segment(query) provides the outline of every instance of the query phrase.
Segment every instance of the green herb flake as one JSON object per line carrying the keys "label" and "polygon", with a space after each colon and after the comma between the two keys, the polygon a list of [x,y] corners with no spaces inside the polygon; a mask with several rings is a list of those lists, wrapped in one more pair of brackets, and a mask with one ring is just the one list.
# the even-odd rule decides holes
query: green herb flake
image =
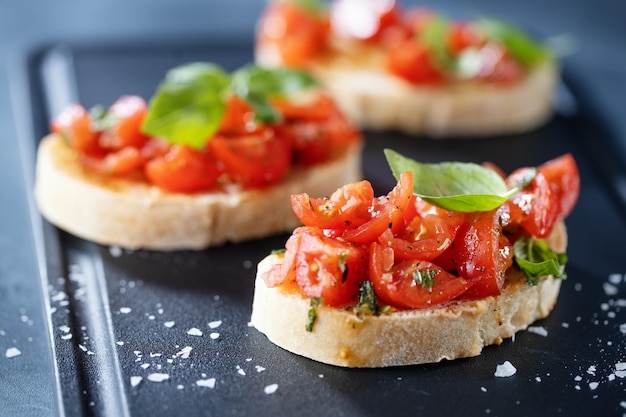
{"label": "green herb flake", "polygon": [[378,314],[378,305],[377,298],[374,291],[373,283],[370,281],[361,281],[359,288],[359,304],[357,308],[359,312],[367,314]]}
{"label": "green herb flake", "polygon": [[285,248],[280,248],[282,249],[274,249],[270,251],[271,255],[276,255],[283,256],[285,254],[286,250]]}
{"label": "green herb flake", "polygon": [[424,28],[419,32],[418,37],[429,49],[433,54],[438,64],[444,68],[454,69],[456,65],[456,61],[450,53],[447,42],[450,23],[448,20],[441,16],[437,16],[427,22]]}
{"label": "green herb flake", "polygon": [[424,288],[432,288],[436,283],[434,279],[438,274],[440,270],[432,269],[432,270],[429,269],[425,270],[417,270],[412,273],[412,276],[415,282]]}
{"label": "green herb flake", "polygon": [[514,256],[515,261],[518,266],[527,276],[527,283],[530,285],[536,285],[541,277],[552,275],[556,278],[565,279],[566,275],[564,269],[568,259],[566,254],[553,252],[544,240],[535,238],[528,236],[522,236],[513,244]]}
{"label": "green herb flake", "polygon": [[397,180],[403,172],[409,171],[413,172],[414,193],[429,203],[451,211],[460,212],[479,212],[492,210],[500,206],[510,197],[518,191],[516,188],[508,189],[503,179],[494,171],[474,163],[452,162],[445,162],[434,164],[419,163],[400,154],[390,149],[385,149],[385,155],[392,172]]}
{"label": "green herb flake", "polygon": [[313,332],[313,327],[317,318],[317,309],[323,302],[323,298],[319,297],[312,297],[310,303],[310,308],[308,312],[305,328],[307,332]]}

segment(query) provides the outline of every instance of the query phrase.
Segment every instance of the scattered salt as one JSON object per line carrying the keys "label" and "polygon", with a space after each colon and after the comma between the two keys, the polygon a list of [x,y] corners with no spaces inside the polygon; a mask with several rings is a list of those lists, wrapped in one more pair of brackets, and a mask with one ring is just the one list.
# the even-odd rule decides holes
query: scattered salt
{"label": "scattered salt", "polygon": [[131,387],[135,387],[140,384],[143,379],[141,376],[132,376],[131,375],[130,380]]}
{"label": "scattered salt", "polygon": [[574,380],[575,381],[579,382],[580,381],[582,380],[582,376],[579,376],[579,375],[575,377]]}
{"label": "scattered salt", "polygon": [[618,273],[612,273],[614,274],[610,274],[608,279],[610,283],[614,284],[615,285],[619,284],[622,280],[622,275]]}
{"label": "scattered salt", "polygon": [[173,321],[168,321],[164,323],[164,326],[168,328],[171,328],[175,326],[175,322]]}
{"label": "scattered salt", "polygon": [[267,369],[259,365],[256,365],[255,368],[257,372],[262,372],[266,370]]}
{"label": "scattered salt", "polygon": [[597,382],[591,382],[589,383],[589,387],[591,390],[595,390],[599,385],[599,383]]}
{"label": "scattered salt", "polygon": [[244,376],[246,375],[245,371],[238,365],[236,366],[237,372],[238,374]]}
{"label": "scattered salt", "polygon": [[150,364],[143,364],[139,366],[141,367],[141,368],[145,370],[146,369],[150,367]]}
{"label": "scattered salt", "polygon": [[569,323],[564,322],[560,325],[564,328],[569,328]]}
{"label": "scattered salt", "polygon": [[546,337],[548,334],[548,332],[546,328],[542,326],[529,326],[527,329],[528,332],[537,334],[538,335]]}
{"label": "scattered salt", "polygon": [[13,358],[21,355],[21,351],[17,348],[15,347],[11,347],[6,350],[5,357],[8,358]]}
{"label": "scattered salt", "polygon": [[536,382],[541,382],[542,381],[541,377],[538,376],[535,378]]}
{"label": "scattered salt", "polygon": [[120,313],[123,314],[128,314],[133,310],[129,307],[121,307],[119,310]]}
{"label": "scattered salt", "polygon": [[615,368],[617,371],[626,370],[626,362],[619,362],[615,364]]}
{"label": "scattered salt", "polygon": [[609,283],[605,283],[603,284],[603,288],[604,290],[606,295],[611,296],[615,295],[618,293],[618,289],[616,286]]}
{"label": "scattered salt", "polygon": [[517,371],[515,367],[508,361],[506,361],[502,364],[497,365],[496,370],[494,374],[494,376],[499,377],[508,377],[513,376],[516,372]]}
{"label": "scattered salt", "polygon": [[188,335],[195,336],[202,336],[203,334],[201,330],[197,328],[194,327],[194,328],[189,329],[187,332]]}
{"label": "scattered salt", "polygon": [[214,388],[216,383],[216,379],[214,378],[211,378],[207,379],[197,380],[196,383],[197,386],[205,387],[213,389]]}
{"label": "scattered salt", "polygon": [[615,374],[617,377],[621,379],[626,377],[626,370],[621,370],[623,371],[616,371]]}
{"label": "scattered salt", "polygon": [[626,409],[626,401],[621,401],[620,404],[621,407]]}
{"label": "scattered salt", "polygon": [[188,346],[186,346],[180,351],[175,355],[184,359],[190,358],[189,357],[191,350],[192,352],[192,347]]}
{"label": "scattered salt", "polygon": [[215,340],[215,339],[219,338],[220,334],[216,332],[212,332],[211,334],[210,332],[210,338]]}
{"label": "scattered salt", "polygon": [[622,323],[624,324],[620,324],[619,328],[621,333],[626,334],[626,323]]}
{"label": "scattered salt", "polygon": [[482,392],[487,392],[487,389],[484,387],[482,387],[480,388]]}
{"label": "scattered salt", "polygon": [[116,341],[116,344],[119,346],[123,346],[124,344],[124,342],[122,341]]}
{"label": "scattered salt", "polygon": [[116,246],[110,246],[109,248],[109,252],[111,256],[116,257],[118,257],[122,255],[122,250],[120,247]]}
{"label": "scattered salt", "polygon": [[265,394],[269,394],[268,395],[272,394],[276,392],[278,388],[278,384],[271,384],[267,386],[264,389]]}
{"label": "scattered salt", "polygon": [[596,367],[595,365],[591,365],[587,370],[586,372],[591,375],[595,376],[596,371]]}
{"label": "scattered salt", "polygon": [[153,373],[149,375],[148,375],[147,379],[150,381],[155,382],[161,382],[169,379],[169,374],[161,373]]}
{"label": "scattered salt", "polygon": [[209,328],[213,329],[219,327],[222,323],[221,319],[216,321],[213,321],[208,323]]}

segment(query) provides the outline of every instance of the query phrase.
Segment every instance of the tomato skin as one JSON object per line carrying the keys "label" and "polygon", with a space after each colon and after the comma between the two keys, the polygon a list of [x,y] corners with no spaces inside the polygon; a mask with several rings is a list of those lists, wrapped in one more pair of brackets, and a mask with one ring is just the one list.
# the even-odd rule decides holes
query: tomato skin
{"label": "tomato skin", "polygon": [[395,48],[388,49],[386,58],[387,60],[387,67],[390,72],[410,83],[420,85],[437,85],[445,82],[445,77],[443,73],[437,66],[429,48],[424,44],[414,39],[409,39],[402,42]]}
{"label": "tomato skin", "polygon": [[108,128],[103,131],[99,140],[102,147],[114,150],[119,150],[127,146],[137,148],[144,146],[149,139],[149,136],[143,133],[141,128],[147,114],[147,105],[144,99],[138,96],[122,96],[111,105],[108,110],[108,115],[117,121],[112,127]]}
{"label": "tomato skin", "polygon": [[[393,252],[389,252],[389,248],[375,242],[370,245],[369,255],[369,279],[373,282],[376,295],[385,303],[398,308],[424,308],[450,301],[459,297],[471,287],[471,283],[462,278],[455,277],[433,263],[415,260],[403,261],[389,268],[390,260],[393,256]],[[421,286],[413,276],[420,273],[433,274],[433,286]]]}
{"label": "tomato skin", "polygon": [[479,50],[482,60],[482,66],[476,76],[476,80],[487,82],[503,84],[511,84],[520,80],[524,75],[524,69],[521,64],[514,60],[504,46],[498,43],[492,42],[488,42]]}
{"label": "tomato skin", "polygon": [[310,198],[308,194],[304,193],[291,196],[291,203],[293,211],[304,225],[319,227],[325,229],[343,230],[349,227],[357,227],[366,222],[370,217],[369,208],[374,198],[374,192],[370,182],[365,180],[356,183],[348,184],[340,188],[327,198]]}
{"label": "tomato skin", "polygon": [[94,129],[91,116],[87,110],[79,104],[73,103],[64,108],[64,110],[51,121],[50,126],[51,131],[65,139],[71,148],[90,156],[101,156],[106,152],[99,146],[99,140],[100,134]]}
{"label": "tomato skin", "polygon": [[313,57],[325,47],[328,30],[328,22],[325,18],[302,8],[291,2],[273,2],[267,8],[259,21],[257,41],[259,45],[275,45],[284,65],[290,67],[298,67],[304,65],[306,61]]}
{"label": "tomato skin", "polygon": [[215,185],[218,178],[222,173],[218,168],[215,162],[206,150],[195,150],[187,146],[181,145],[173,145],[165,155],[150,160],[145,166],[144,170],[146,175],[150,182],[159,187],[169,191],[176,192],[190,193],[208,190]]}
{"label": "tomato skin", "polygon": [[573,209],[579,197],[580,191],[580,179],[578,167],[572,154],[568,153],[541,164],[537,169],[539,173],[542,173],[548,182],[553,193],[560,202],[560,206],[558,215],[561,219],[567,217]]}
{"label": "tomato skin", "polygon": [[287,138],[274,135],[271,129],[259,134],[225,135],[217,135],[210,140],[208,147],[215,160],[223,165],[223,171],[229,177],[230,181],[240,184],[244,187],[254,189],[267,187],[281,180],[287,172],[291,166],[292,158],[291,144]]}
{"label": "tomato skin", "polygon": [[469,281],[472,285],[462,297],[468,299],[479,299],[494,295],[499,295],[503,284],[506,269],[512,265],[513,254],[511,245],[503,234],[499,219],[506,216],[508,206],[504,205],[494,211],[468,214],[467,220],[459,229],[453,244],[441,257],[454,265],[459,275]]}
{"label": "tomato skin", "polygon": [[301,237],[299,247],[295,261],[296,279],[300,287],[308,297],[322,297],[325,305],[340,306],[353,303],[357,301],[359,285],[366,273],[367,257],[367,251],[362,247],[326,237],[320,234],[318,229],[304,229],[299,233]]}
{"label": "tomato skin", "polygon": [[413,177],[411,172],[406,172],[401,175],[397,184],[391,192],[386,196],[375,199],[370,211],[371,218],[366,222],[353,229],[347,229],[343,232],[342,237],[347,240],[354,243],[368,244],[377,240],[380,235],[388,229],[395,233],[405,227],[404,218],[404,213],[413,199]]}

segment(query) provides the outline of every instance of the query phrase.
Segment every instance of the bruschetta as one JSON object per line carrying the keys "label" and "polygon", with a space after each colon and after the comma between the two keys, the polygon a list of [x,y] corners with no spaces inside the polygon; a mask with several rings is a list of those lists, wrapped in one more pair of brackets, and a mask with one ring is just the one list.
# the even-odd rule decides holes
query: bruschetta
{"label": "bruschetta", "polygon": [[438,138],[490,136],[527,132],[542,125],[554,114],[553,98],[559,77],[559,66],[554,54],[546,47],[512,24],[493,19],[453,20],[426,8],[403,9],[395,0],[333,0],[328,7],[322,1],[272,1],[259,20],[255,52],[257,62],[266,66],[304,67],[331,90],[343,110],[362,127],[374,130],[396,130]]}
{"label": "bruschetta", "polygon": [[357,127],[346,119],[329,96],[307,75],[298,71],[246,66],[230,74],[213,64],[191,63],[170,70],[149,103],[139,96],[123,96],[107,109],[97,107],[87,111],[81,104],[71,104],[51,122],[51,134],[43,139],[38,148],[36,168],[35,198],[42,215],[56,226],[79,237],[105,245],[162,250],[202,249],[208,246],[257,238],[292,230],[298,223],[289,206],[290,195],[298,192],[329,193],[346,181],[361,179],[361,136]]}
{"label": "bruschetta", "polygon": [[485,346],[502,342],[538,319],[546,317],[555,305],[565,273],[567,236],[564,220],[574,207],[579,195],[580,182],[576,162],[569,153],[534,168],[522,168],[506,176],[493,167],[462,163],[418,164],[392,151],[386,151],[398,183],[388,195],[375,198],[370,183],[362,181],[345,185],[328,197],[315,199],[304,193],[292,196],[292,208],[302,223],[287,241],[284,249],[269,255],[258,264],[251,323],[272,342],[289,351],[320,362],[345,367],[387,367],[435,362],[479,355]]}

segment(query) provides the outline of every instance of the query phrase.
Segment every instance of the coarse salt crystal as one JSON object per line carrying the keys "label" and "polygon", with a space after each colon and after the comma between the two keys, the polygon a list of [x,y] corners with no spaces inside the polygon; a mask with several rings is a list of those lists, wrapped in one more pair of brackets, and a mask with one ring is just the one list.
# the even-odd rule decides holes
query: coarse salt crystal
{"label": "coarse salt crystal", "polygon": [[620,324],[619,328],[621,333],[626,334],[626,323],[622,323],[624,324]]}
{"label": "coarse salt crystal", "polygon": [[197,386],[205,387],[213,389],[214,388],[216,383],[216,379],[214,378],[211,378],[207,379],[197,380],[196,383]]}
{"label": "coarse salt crystal", "polygon": [[597,382],[591,382],[589,383],[589,387],[591,390],[595,390],[599,385],[599,383]]}
{"label": "coarse salt crystal", "polygon": [[118,246],[110,246],[109,248],[109,252],[112,257],[120,257],[122,254],[122,249]]}
{"label": "coarse salt crystal", "polygon": [[188,335],[197,336],[202,336],[203,334],[201,330],[197,328],[194,327],[194,328],[189,329],[187,332]]}
{"label": "coarse salt crystal", "polygon": [[180,351],[175,355],[184,359],[190,358],[189,357],[191,350],[192,352],[192,347],[190,346],[186,346]]}
{"label": "coarse salt crystal", "polygon": [[147,379],[150,381],[155,382],[161,382],[169,379],[169,374],[163,373],[153,373],[149,375],[148,375]]}
{"label": "coarse salt crystal", "polygon": [[548,334],[548,332],[546,328],[542,326],[529,326],[527,329],[528,332],[537,334],[538,335],[546,337]]}
{"label": "coarse salt crystal", "polygon": [[239,375],[245,376],[246,374],[244,370],[238,365],[237,364],[236,368]]}
{"label": "coarse salt crystal", "polygon": [[591,365],[587,370],[586,372],[591,375],[593,375],[595,376],[596,371],[596,367],[595,365]]}
{"label": "coarse salt crystal", "polygon": [[168,328],[171,328],[175,326],[175,322],[173,321],[168,321],[164,323],[164,326]]}
{"label": "coarse salt crystal", "polygon": [[271,384],[267,386],[264,389],[265,394],[269,394],[268,395],[272,394],[276,392],[278,388],[278,384]]}
{"label": "coarse salt crystal", "polygon": [[604,291],[606,295],[611,296],[615,295],[618,293],[618,289],[616,286],[609,283],[604,283],[603,286]]}
{"label": "coarse salt crystal", "polygon": [[128,314],[133,311],[132,310],[130,307],[121,307],[119,310],[120,313],[123,314]]}
{"label": "coarse salt crystal", "polygon": [[608,278],[609,282],[616,285],[620,283],[622,280],[622,275],[618,273],[612,273],[614,274],[610,274]]}
{"label": "coarse salt crystal", "polygon": [[144,379],[140,376],[131,376],[130,379],[131,387],[136,387]]}
{"label": "coarse salt crystal", "polygon": [[150,367],[150,364],[146,364],[148,363],[144,364],[141,364],[140,367],[145,370],[146,369]]}
{"label": "coarse salt crystal", "polygon": [[619,362],[615,364],[615,368],[617,371],[626,370],[626,362]]}
{"label": "coarse salt crystal", "polygon": [[17,348],[15,347],[11,347],[6,350],[5,355],[6,358],[13,358],[21,355],[21,351]]}
{"label": "coarse salt crystal", "polygon": [[575,377],[574,380],[575,381],[579,382],[580,381],[582,380],[582,376],[579,376],[579,375]]}
{"label": "coarse salt crystal", "polygon": [[535,378],[536,382],[541,382],[542,381],[541,377],[538,376]]}
{"label": "coarse salt crystal", "polygon": [[487,392],[487,389],[484,387],[480,387],[480,390],[483,392]]}
{"label": "coarse salt crystal", "polygon": [[215,339],[219,338],[220,334],[216,332],[212,332],[211,334],[210,332],[210,338],[215,340]]}
{"label": "coarse salt crystal", "polygon": [[497,365],[496,370],[494,374],[494,376],[499,377],[508,377],[513,376],[516,372],[517,371],[510,361],[506,361],[502,364]]}
{"label": "coarse salt crystal", "polygon": [[213,329],[219,327],[222,323],[221,319],[216,321],[213,321],[208,323],[209,328]]}
{"label": "coarse salt crystal", "polygon": [[621,370],[623,371],[616,371],[615,374],[617,377],[621,379],[626,377],[626,370]]}
{"label": "coarse salt crystal", "polygon": [[267,369],[259,365],[256,365],[255,368],[257,372],[262,372],[266,370]]}
{"label": "coarse salt crystal", "polygon": [[73,335],[70,333],[63,335],[61,337],[62,340],[68,340],[72,339]]}
{"label": "coarse salt crystal", "polygon": [[621,401],[620,404],[621,407],[626,409],[626,401]]}

